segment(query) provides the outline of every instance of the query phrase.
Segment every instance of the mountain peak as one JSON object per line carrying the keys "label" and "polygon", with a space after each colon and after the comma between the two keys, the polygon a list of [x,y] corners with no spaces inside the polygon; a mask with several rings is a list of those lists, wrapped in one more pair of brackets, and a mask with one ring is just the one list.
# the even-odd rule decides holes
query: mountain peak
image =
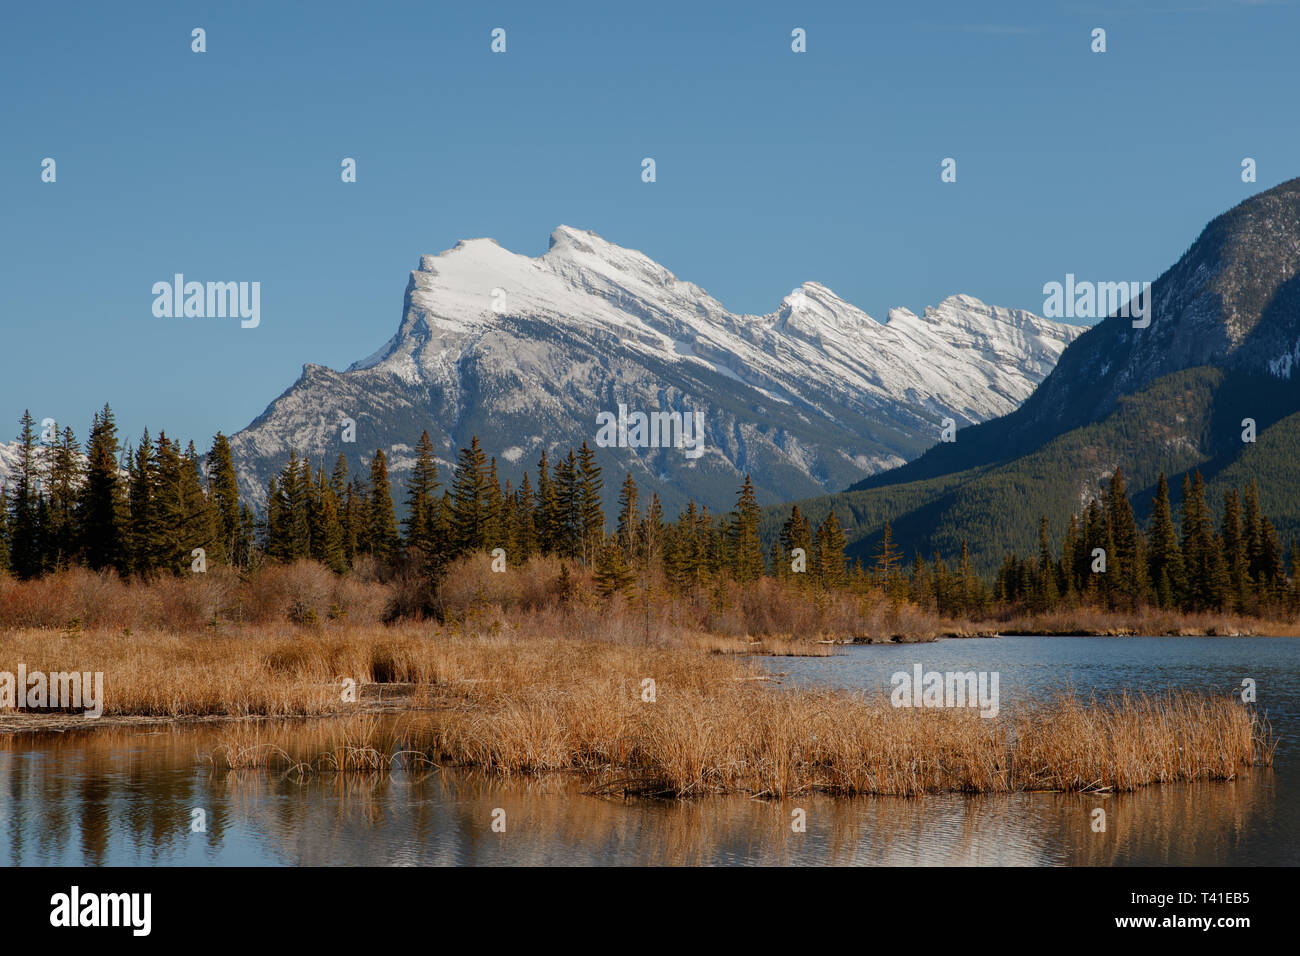
{"label": "mountain peak", "polygon": [[560,246],[562,251],[566,249],[576,249],[580,251],[591,251],[597,247],[614,245],[605,240],[593,231],[560,224],[552,232],[549,238],[548,251]]}
{"label": "mountain peak", "polygon": [[[667,511],[694,499],[725,511],[738,481],[749,473],[764,496],[791,499],[838,488],[916,456],[937,438],[942,417],[973,423],[1012,409],[1032,391],[1076,330],[1024,313],[1024,328],[990,321],[978,299],[956,296],[942,302],[943,321],[881,324],[819,282],[804,282],[769,315],[737,314],[641,252],[616,245],[589,231],[561,224],[552,231],[548,250],[536,258],[512,252],[489,238],[463,240],[442,254],[422,256],[408,283],[400,327],[379,352],[339,373],[309,365],[301,378],[231,443],[240,456],[241,484],[260,503],[267,480],[293,449],[304,455],[334,454],[337,429],[321,409],[334,409],[356,421],[358,447],[409,448],[427,428],[440,460],[451,461],[474,434],[512,479],[544,449],[557,453],[595,441],[596,412],[619,408],[701,413],[707,435],[703,457],[687,460],[667,449],[596,449],[612,484],[626,472],[659,494]],[[400,475],[410,456],[394,452],[391,468]]]}

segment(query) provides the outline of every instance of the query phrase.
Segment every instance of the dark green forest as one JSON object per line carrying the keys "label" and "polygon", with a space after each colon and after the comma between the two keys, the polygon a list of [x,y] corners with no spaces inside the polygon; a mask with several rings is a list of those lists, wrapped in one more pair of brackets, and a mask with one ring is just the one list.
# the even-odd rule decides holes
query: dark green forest
{"label": "dark green forest", "polygon": [[[498,480],[496,463],[473,438],[444,484],[427,433],[417,443],[415,465],[399,490],[390,482],[386,456],[378,449],[357,474],[342,453],[329,465],[292,455],[268,484],[265,507],[257,513],[241,496],[227,438],[218,432],[204,455],[160,433],[123,447],[109,406],[94,416],[84,449],[69,427],[42,443],[29,413],[19,422],[18,461],[0,507],[0,570],[25,579],[77,565],[133,578],[196,570],[196,559],[241,568],[310,558],[343,575],[363,560],[382,574],[414,570],[427,577],[431,595],[448,563],[465,554],[485,551],[516,567],[535,555],[552,555],[590,568],[601,594],[660,587],[676,590],[751,582],[770,575],[816,594],[827,589],[874,590],[949,617],[966,617],[1078,607],[1125,610],[1151,606],[1189,611],[1296,614],[1300,554],[1293,539],[1285,554],[1278,529],[1268,515],[1274,502],[1239,460],[1208,481],[1197,468],[1183,473],[1175,494],[1161,471],[1140,522],[1124,468],[1119,468],[1053,532],[1046,510],[1029,521],[1031,547],[1013,547],[1025,535],[982,507],[1015,499],[1018,515],[1037,504],[1056,504],[1051,467],[1018,472],[991,470],[901,486],[898,498],[914,509],[894,525],[879,490],[839,496],[854,524],[880,521],[871,551],[854,554],[838,514],[826,498],[762,511],[748,477],[738,491],[733,511],[716,517],[692,501],[670,522],[655,494],[645,500],[630,474],[620,484],[615,528],[607,528],[602,473],[587,445],[552,461],[544,454],[517,486]],[[960,503],[970,522],[949,528],[956,547],[925,550],[898,529],[913,526],[916,514],[947,498]],[[1203,412],[1217,373],[1198,371],[1179,389],[1166,382],[1164,400],[1188,420]],[[1283,477],[1299,415],[1267,431],[1252,457],[1275,465],[1259,473]],[[1104,428],[1107,442],[1135,447],[1152,439],[1124,414],[1136,414],[1136,403],[1124,403]],[[1088,435],[1064,435],[1048,464],[1089,453]],[[997,567],[982,574],[974,556],[977,548],[1002,547]]]}

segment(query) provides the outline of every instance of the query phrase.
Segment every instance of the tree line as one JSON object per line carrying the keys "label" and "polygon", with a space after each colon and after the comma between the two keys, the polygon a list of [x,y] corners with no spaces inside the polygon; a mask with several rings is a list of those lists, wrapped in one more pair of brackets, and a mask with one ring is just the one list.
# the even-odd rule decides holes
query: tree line
{"label": "tree line", "polygon": [[1057,551],[1050,548],[1046,517],[1040,518],[1038,555],[1023,558],[1008,554],[997,573],[995,598],[1041,611],[1079,602],[1115,609],[1155,606],[1190,612],[1219,611],[1253,614],[1282,610],[1294,613],[1300,603],[1300,552],[1293,540],[1287,562],[1273,523],[1261,511],[1257,483],[1225,490],[1221,520],[1217,529],[1206,496],[1206,483],[1198,470],[1183,477],[1178,521],[1174,517],[1167,478],[1160,473],[1146,532],[1138,527],[1125,487],[1122,470],[1117,468],[1100,499],[1093,497],[1080,515],[1072,515]]}
{"label": "tree line", "polygon": [[765,555],[759,533],[760,508],[747,475],[731,512],[716,516],[692,500],[669,522],[656,493],[645,503],[631,473],[621,481],[613,533],[607,532],[601,468],[587,444],[552,461],[546,450],[516,486],[499,480],[496,459],[487,457],[475,436],[459,453],[450,481],[444,485],[427,431],[421,435],[403,488],[400,521],[385,453],[378,448],[359,474],[341,452],[329,471],[294,452],[269,482],[264,507],[257,512],[242,499],[228,439],[218,432],[205,455],[161,433],[123,448],[110,407],[96,413],[83,451],[70,427],[40,440],[30,412],[21,418],[16,463],[0,496],[0,569],[26,579],[74,565],[142,576],[190,571],[197,548],[208,562],[246,568],[267,561],[315,560],[342,574],[366,559],[381,572],[415,568],[436,583],[449,562],[468,553],[489,552],[515,567],[535,555],[549,555],[590,567],[598,590],[606,595],[662,582],[677,589],[771,576],[810,590],[873,590],[949,617],[972,617],[1015,608],[1037,611],[1083,606],[1130,610],[1141,606],[1250,613],[1300,609],[1300,552],[1293,541],[1287,564],[1273,525],[1261,511],[1256,484],[1226,492],[1222,520],[1216,528],[1199,471],[1184,476],[1178,522],[1174,518],[1166,477],[1161,473],[1146,530],[1136,520],[1120,469],[1070,522],[1057,548],[1051,547],[1046,516],[1040,519],[1037,555],[1007,554],[990,586],[973,569],[966,541],[951,567],[939,554],[906,560],[887,523],[869,566],[845,560],[846,538],[833,510],[815,528],[796,504]]}
{"label": "tree line", "polygon": [[[497,552],[511,566],[537,555],[552,555],[591,567],[599,590],[607,594],[630,588],[644,571],[662,575],[671,586],[684,587],[725,578],[748,582],[768,573],[759,538],[760,507],[747,475],[732,513],[716,516],[692,500],[669,522],[656,493],[643,506],[639,488],[630,473],[621,484],[615,530],[607,534],[601,469],[587,443],[553,461],[544,449],[533,473],[524,472],[517,487],[499,481],[496,459],[486,456],[476,436],[460,451],[448,485],[443,483],[428,434],[422,433],[402,493],[403,517],[399,520],[386,454],[378,448],[361,473],[354,474],[346,455],[340,452],[330,470],[292,451],[284,467],[269,479],[264,507],[257,513],[241,496],[228,438],[218,432],[205,455],[160,433],[122,447],[110,407],[95,414],[84,452],[70,427],[41,441],[30,412],[21,418],[15,467],[0,495],[0,569],[26,579],[74,565],[132,575],[189,572],[196,549],[203,550],[205,563],[247,567],[266,561],[316,560],[343,574],[367,556],[381,569],[416,568],[436,579],[449,562],[470,552]],[[790,527],[789,548],[808,543],[813,579],[832,586],[843,582],[845,537],[833,514],[814,533],[796,511]]]}

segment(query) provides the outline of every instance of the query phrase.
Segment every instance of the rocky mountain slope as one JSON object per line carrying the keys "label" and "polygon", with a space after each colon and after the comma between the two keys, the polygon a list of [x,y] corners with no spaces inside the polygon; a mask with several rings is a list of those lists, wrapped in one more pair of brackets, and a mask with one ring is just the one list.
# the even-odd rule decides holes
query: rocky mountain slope
{"label": "rocky mountain slope", "polygon": [[[399,330],[377,353],[342,372],[314,365],[231,441],[245,494],[260,504],[269,477],[293,450],[329,464],[344,450],[355,468],[381,446],[399,478],[412,462],[412,450],[422,430],[428,429],[443,468],[476,433],[505,478],[533,469],[543,447],[554,453],[597,440],[599,412],[702,412],[704,454],[689,458],[681,448],[598,447],[609,499],[627,470],[674,510],[692,496],[714,509],[729,509],[743,474],[751,473],[762,500],[789,499],[836,489],[914,458],[939,438],[943,418],[970,425],[1013,410],[1052,369],[1064,348],[1084,330],[1025,312],[992,307],[968,296],[952,296],[920,316],[895,308],[881,324],[818,283],[805,283],[766,316],[732,314],[700,287],[677,277],[647,256],[563,225],[551,234],[549,251],[537,258],[512,253],[488,238],[464,241],[437,256],[423,256],[408,282]],[[355,444],[343,442],[342,419],[355,421]]]}
{"label": "rocky mountain slope", "polygon": [[[1300,182],[1293,180],[1245,201],[1212,221],[1186,253],[1152,285],[1153,309],[1149,328],[1133,328],[1130,318],[1109,317],[1068,347],[1047,379],[1019,409],[1001,418],[958,431],[955,442],[938,445],[909,465],[866,479],[847,492],[800,503],[815,518],[833,509],[847,528],[851,553],[867,558],[874,553],[886,520],[909,549],[952,556],[966,540],[979,568],[992,571],[1009,549],[1025,555],[1036,550],[1039,515],[1047,515],[1055,541],[1072,514],[1121,466],[1142,520],[1160,471],[1167,473],[1176,498],[1184,471],[1199,469],[1208,481],[1212,507],[1222,506],[1222,491],[1256,480],[1264,506],[1285,543],[1300,531],[1300,311]],[[767,513],[766,534],[773,536],[788,507]],[[1255,441],[1242,440],[1247,418],[1254,423]]]}

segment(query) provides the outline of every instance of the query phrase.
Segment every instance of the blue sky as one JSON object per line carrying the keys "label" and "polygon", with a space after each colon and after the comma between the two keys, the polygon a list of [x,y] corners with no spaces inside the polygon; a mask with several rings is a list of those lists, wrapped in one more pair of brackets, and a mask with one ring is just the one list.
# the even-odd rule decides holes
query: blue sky
{"label": "blue sky", "polygon": [[[110,401],[127,438],[162,427],[205,448],[214,431],[238,431],[296,379],[304,362],[342,367],[373,352],[397,329],[408,270],[464,237],[491,236],[514,251],[540,255],[554,226],[566,222],[643,251],[739,312],[767,313],[800,281],[819,280],[881,320],[892,305],[919,310],[955,292],[1041,312],[1043,283],[1070,273],[1107,280],[1153,279],[1185,250],[1208,219],[1249,195],[1300,174],[1300,126],[1295,121],[1297,10],[1295,3],[1202,2],[1088,3],[596,3],[66,3],[7,5],[0,34],[0,332],[0,438],[9,438],[24,407],[86,434],[92,409]],[[155,319],[151,286],[179,272],[197,280],[261,282],[261,326],[242,330],[237,320]],[[342,157],[358,160],[358,183],[340,182]],[[939,181],[943,157],[957,158],[957,183]],[[1107,53],[1090,52],[1092,28],[1107,29]],[[1257,159],[1258,183],[1241,182],[1240,161]],[[207,30],[207,53],[190,52],[192,28]],[[807,30],[807,53],[790,52],[792,28]],[[57,160],[57,183],[41,183],[42,158]],[[507,53],[489,51],[494,27],[507,30]],[[640,181],[644,156],[656,158],[657,183]]]}

